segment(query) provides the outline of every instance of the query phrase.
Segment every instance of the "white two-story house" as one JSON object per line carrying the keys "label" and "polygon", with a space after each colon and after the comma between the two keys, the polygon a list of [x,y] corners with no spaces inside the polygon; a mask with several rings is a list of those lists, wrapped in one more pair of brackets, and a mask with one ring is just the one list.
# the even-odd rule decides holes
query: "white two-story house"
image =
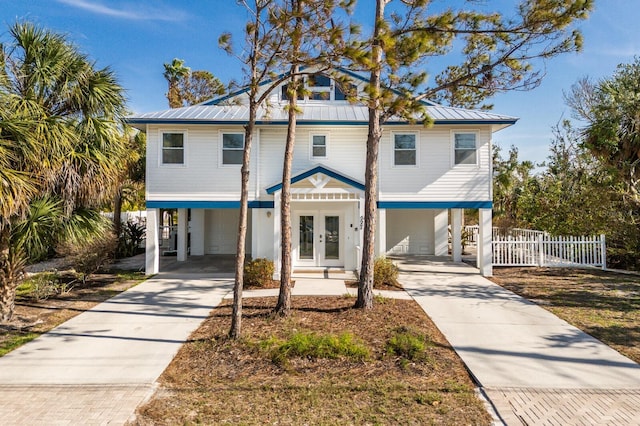
{"label": "white two-story house", "polygon": [[[453,260],[460,261],[462,209],[479,209],[480,239],[478,245],[478,266],[483,274],[491,275],[491,223],[492,189],[491,139],[493,133],[515,123],[517,118],[488,112],[448,107],[426,102],[426,110],[435,123],[430,128],[393,118],[384,124],[379,156],[377,254],[449,255],[449,224],[451,231]],[[177,261],[186,261],[190,255],[235,254],[240,194],[240,171],[244,141],[244,126],[248,118],[245,92],[240,91],[228,97],[212,100],[199,105],[137,115],[129,119],[130,123],[147,134],[146,196],[147,222],[146,273],[151,274],[159,272],[161,214],[167,209],[177,209]],[[349,103],[338,85],[326,74],[305,77],[310,94],[299,101],[302,112],[298,117],[291,186],[292,232],[294,269],[337,267],[353,270],[359,269],[363,219],[364,185],[368,114],[365,105]],[[280,198],[283,156],[287,124],[285,87],[272,93],[268,107],[260,108],[251,154],[249,217],[246,252],[254,258],[262,257],[274,260],[279,268],[280,246]],[[361,76],[350,74],[359,91],[367,83]]]}

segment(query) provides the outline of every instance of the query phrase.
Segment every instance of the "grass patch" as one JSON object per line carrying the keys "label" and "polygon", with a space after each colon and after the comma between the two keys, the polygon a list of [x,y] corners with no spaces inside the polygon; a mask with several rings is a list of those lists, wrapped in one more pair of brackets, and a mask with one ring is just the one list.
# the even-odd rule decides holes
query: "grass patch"
{"label": "grass patch", "polygon": [[13,334],[6,339],[0,341],[0,357],[8,353],[26,343],[36,338],[43,333],[39,333],[28,332],[21,334]]}
{"label": "grass patch", "polygon": [[[473,391],[474,385],[462,363],[445,339],[417,304],[410,300],[392,300],[367,311],[352,309],[354,299],[343,297],[294,297],[291,315],[285,319],[271,314],[276,298],[254,298],[246,300],[243,309],[243,339],[235,341],[226,338],[230,323],[231,301],[224,301],[189,339],[159,379],[161,386],[149,402],[138,409],[136,424],[268,424],[291,425],[305,424],[322,425],[349,424],[445,424],[490,425],[491,418]],[[418,355],[405,366],[399,365],[397,356],[389,356],[387,344],[399,333],[399,325],[423,338],[425,359]],[[287,357],[285,364],[273,363],[273,351]]]}
{"label": "grass patch", "polygon": [[300,332],[296,331],[286,340],[277,339],[273,337],[265,341],[261,342],[261,346],[269,351],[273,363],[280,364],[286,364],[292,357],[305,357],[311,359],[325,358],[330,359],[343,358],[360,361],[370,357],[369,349],[361,342],[356,340],[352,334],[347,332],[336,335],[331,334],[323,335],[312,332]]}
{"label": "grass patch", "polygon": [[571,324],[605,343],[636,362],[640,362],[640,277],[636,275],[625,275],[593,269],[559,268],[495,268],[492,281],[540,305]]}
{"label": "grass patch", "polygon": [[390,338],[387,344],[387,352],[392,355],[398,356],[410,360],[414,360],[425,359],[427,355],[426,350],[428,346],[428,343],[423,335],[421,335],[415,331],[407,329],[406,327],[401,327],[395,330],[395,334]]}

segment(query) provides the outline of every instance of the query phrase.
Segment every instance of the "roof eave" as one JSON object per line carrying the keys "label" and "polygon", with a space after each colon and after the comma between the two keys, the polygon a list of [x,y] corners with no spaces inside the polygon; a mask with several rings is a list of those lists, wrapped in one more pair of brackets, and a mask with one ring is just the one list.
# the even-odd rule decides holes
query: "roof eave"
{"label": "roof eave", "polygon": [[[189,125],[196,124],[219,125],[247,125],[247,120],[222,120],[190,119],[172,119],[162,118],[160,119],[130,118],[125,121],[136,129],[144,130],[145,125],[150,124],[176,124]],[[515,124],[519,120],[516,118],[510,118],[508,119],[482,120],[434,120],[434,125],[492,125],[495,132]],[[368,121],[316,120],[303,120],[299,119],[297,125],[343,125],[347,126],[354,125],[368,125]],[[287,125],[289,121],[283,120],[258,120],[255,125]],[[422,124],[421,120],[414,123],[407,121],[388,121],[383,125],[394,126],[399,125]]]}

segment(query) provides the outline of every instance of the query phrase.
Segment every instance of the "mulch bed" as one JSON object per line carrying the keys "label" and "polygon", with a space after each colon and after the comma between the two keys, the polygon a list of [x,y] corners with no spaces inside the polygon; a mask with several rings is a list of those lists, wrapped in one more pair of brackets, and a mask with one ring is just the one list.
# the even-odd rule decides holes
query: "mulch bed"
{"label": "mulch bed", "polygon": [[[319,424],[490,424],[491,420],[482,403],[474,394],[474,385],[462,363],[443,336],[414,301],[377,298],[374,310],[366,311],[352,309],[355,299],[350,297],[293,297],[291,315],[285,318],[272,315],[276,298],[245,299],[243,310],[243,338],[235,342],[227,338],[231,313],[230,301],[213,310],[211,315],[192,336],[160,378],[161,387],[147,404],[140,408],[136,424]],[[346,331],[369,347],[371,355],[368,360],[293,358],[283,365],[274,363],[260,344],[269,338],[285,339],[295,331],[337,335]],[[409,360],[387,353],[387,343],[400,327],[416,331],[429,342],[425,358]]]}

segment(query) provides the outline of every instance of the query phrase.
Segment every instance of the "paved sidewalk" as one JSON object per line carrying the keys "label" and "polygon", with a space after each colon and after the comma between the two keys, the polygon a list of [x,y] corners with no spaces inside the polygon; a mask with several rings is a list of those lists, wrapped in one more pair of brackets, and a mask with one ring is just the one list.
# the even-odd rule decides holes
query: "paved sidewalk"
{"label": "paved sidewalk", "polygon": [[212,278],[194,274],[169,275],[163,273],[79,315],[33,341],[0,358],[0,423],[4,425],[67,424],[72,425],[123,424],[134,412],[136,406],[152,393],[154,384],[189,335],[232,288],[232,280]]}
{"label": "paved sidewalk", "polygon": [[[640,425],[640,369],[638,365],[541,308],[481,277],[476,269],[467,265],[419,257],[398,259],[401,270],[400,280],[408,292],[374,292],[385,297],[414,298],[429,315],[461,357],[504,423],[510,425]],[[159,275],[93,308],[0,359],[0,423],[4,425],[74,425],[123,424],[132,416],[136,407],[152,394],[156,380],[191,333],[225,297],[232,297],[232,278],[210,278],[210,274],[175,273]],[[327,278],[303,274],[295,276],[293,295],[335,295],[354,294],[358,291],[344,286],[344,276],[332,275]],[[266,290],[245,290],[244,297],[276,296],[278,289]]]}
{"label": "paved sidewalk", "polygon": [[477,269],[464,264],[429,258],[406,258],[398,260],[401,272],[400,279],[408,293],[419,303],[447,338],[498,411],[506,425],[569,425],[573,424],[600,425],[605,424],[640,425],[640,366],[607,346],[545,310],[480,276]]}

